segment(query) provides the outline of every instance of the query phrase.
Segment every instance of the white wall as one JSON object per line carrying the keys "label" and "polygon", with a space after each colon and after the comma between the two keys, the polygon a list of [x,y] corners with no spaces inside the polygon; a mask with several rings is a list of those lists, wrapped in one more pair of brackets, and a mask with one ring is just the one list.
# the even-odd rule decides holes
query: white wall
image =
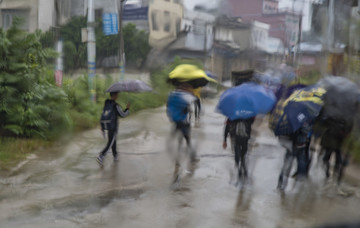
{"label": "white wall", "polygon": [[38,29],[40,29],[44,31],[47,31],[50,27],[55,25],[55,4],[54,0],[37,0],[39,1],[38,12]]}

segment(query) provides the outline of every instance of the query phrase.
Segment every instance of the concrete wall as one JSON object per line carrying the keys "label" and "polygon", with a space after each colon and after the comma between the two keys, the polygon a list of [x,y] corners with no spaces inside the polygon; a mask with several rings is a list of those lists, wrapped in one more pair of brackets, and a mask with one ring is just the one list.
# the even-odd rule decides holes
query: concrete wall
{"label": "concrete wall", "polygon": [[46,31],[51,27],[55,25],[55,19],[56,21],[55,14],[56,16],[55,8],[55,4],[54,0],[37,0],[39,1],[38,10],[38,29],[40,29],[44,31]]}
{"label": "concrete wall", "polygon": [[28,31],[32,32],[36,30],[38,27],[38,0],[5,0],[1,3],[0,8],[0,24],[2,27],[3,21],[3,16],[1,12],[1,10],[12,9],[16,9],[29,10],[29,17],[26,23],[27,23]]}
{"label": "concrete wall", "polygon": [[[46,32],[50,27],[55,26],[56,17],[55,19],[56,14],[55,9],[55,0],[4,0],[0,6],[0,10],[20,10],[28,10],[28,17],[25,22],[28,31],[33,33],[36,29],[40,29]],[[4,24],[3,23],[3,15],[0,11],[0,25]],[[68,1],[70,0],[63,0]]]}

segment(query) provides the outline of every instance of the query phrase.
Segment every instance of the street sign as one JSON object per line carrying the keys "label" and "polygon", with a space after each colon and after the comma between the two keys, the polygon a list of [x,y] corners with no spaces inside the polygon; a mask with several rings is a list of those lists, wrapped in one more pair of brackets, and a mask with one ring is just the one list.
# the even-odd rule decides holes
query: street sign
{"label": "street sign", "polygon": [[103,31],[104,35],[113,35],[118,34],[118,15],[115,13],[107,13],[103,14]]}
{"label": "street sign", "polygon": [[135,7],[133,8],[129,7],[125,7],[123,12],[123,16],[122,16],[124,21],[128,21],[143,20],[148,20],[148,7]]}

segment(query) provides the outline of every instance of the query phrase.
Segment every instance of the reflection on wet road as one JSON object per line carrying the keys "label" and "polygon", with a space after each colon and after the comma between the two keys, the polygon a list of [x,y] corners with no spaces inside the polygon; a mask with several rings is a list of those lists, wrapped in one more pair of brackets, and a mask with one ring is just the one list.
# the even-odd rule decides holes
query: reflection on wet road
{"label": "reflection on wet road", "polygon": [[191,165],[184,159],[180,168],[180,180],[172,185],[174,166],[172,159],[172,151],[167,151],[170,129],[164,108],[142,112],[121,121],[118,145],[121,161],[114,163],[110,153],[106,156],[105,165],[101,170],[94,158],[106,143],[97,129],[72,137],[71,141],[63,141],[50,150],[40,152],[23,166],[0,180],[0,227],[163,227],[302,227],[307,227],[335,221],[354,221],[359,218],[360,200],[360,192],[356,187],[356,183],[345,183],[339,188],[331,184],[324,184],[324,176],[320,164],[313,162],[310,181],[298,183],[290,180],[285,196],[276,191],[277,178],[281,168],[284,151],[267,128],[267,123],[259,117],[254,126],[254,137],[249,157],[250,180],[248,184],[240,187],[233,184],[233,158],[230,150],[222,150],[222,135],[224,118],[214,112],[215,100],[204,101],[204,113],[201,127],[193,129],[192,135],[200,160],[197,164]]}

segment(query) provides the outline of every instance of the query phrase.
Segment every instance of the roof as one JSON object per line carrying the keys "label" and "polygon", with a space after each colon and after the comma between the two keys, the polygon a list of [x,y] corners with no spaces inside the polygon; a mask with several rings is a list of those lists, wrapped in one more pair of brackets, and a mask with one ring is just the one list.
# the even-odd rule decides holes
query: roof
{"label": "roof", "polygon": [[250,23],[245,23],[241,21],[240,22],[240,18],[230,18],[224,15],[219,17],[218,17],[215,22],[216,25],[219,26],[230,28],[250,28]]}

